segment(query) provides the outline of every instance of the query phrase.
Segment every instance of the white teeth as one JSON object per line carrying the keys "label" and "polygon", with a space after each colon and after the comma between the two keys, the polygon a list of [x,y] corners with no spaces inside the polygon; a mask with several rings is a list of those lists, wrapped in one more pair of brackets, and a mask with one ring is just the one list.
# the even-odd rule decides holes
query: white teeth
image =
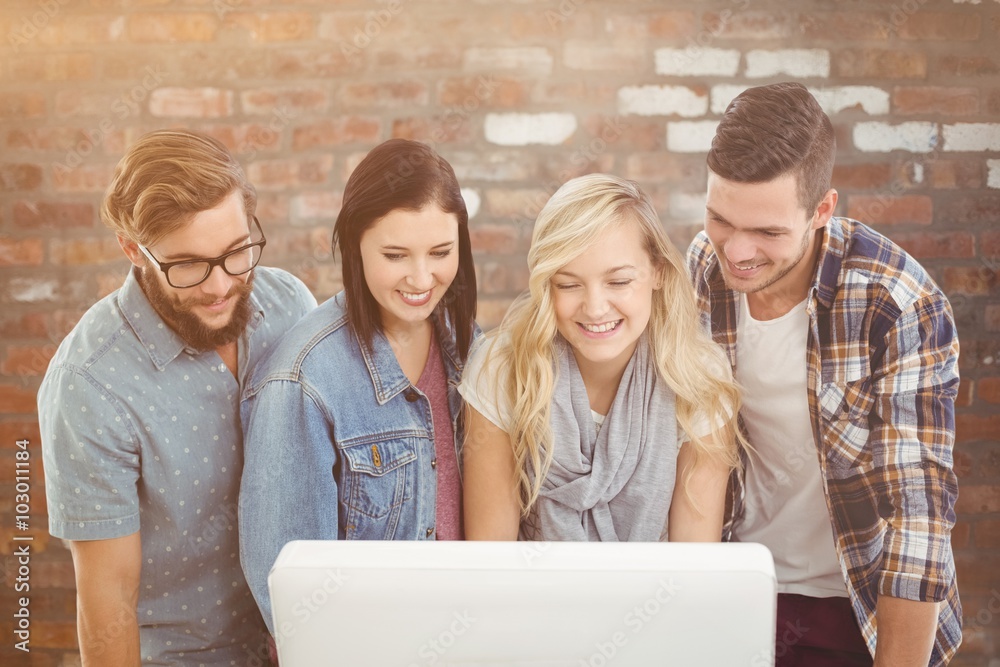
{"label": "white teeth", "polygon": [[412,301],[418,301],[423,299],[430,294],[430,290],[424,292],[420,293],[409,293],[401,291],[400,290],[400,294],[406,299]]}
{"label": "white teeth", "polygon": [[757,268],[761,265],[757,265],[746,267],[738,266],[738,265],[735,267],[739,270],[744,271],[749,271]]}
{"label": "white teeth", "polygon": [[622,320],[618,320],[613,322],[597,325],[585,324],[581,323],[581,326],[586,330],[593,333],[604,333],[613,330],[620,324]]}

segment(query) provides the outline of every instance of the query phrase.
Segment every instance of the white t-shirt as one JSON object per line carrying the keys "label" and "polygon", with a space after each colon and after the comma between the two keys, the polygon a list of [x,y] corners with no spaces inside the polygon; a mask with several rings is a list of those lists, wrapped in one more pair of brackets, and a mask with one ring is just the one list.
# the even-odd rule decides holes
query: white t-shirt
{"label": "white t-shirt", "polygon": [[[479,339],[470,354],[463,375],[462,381],[458,388],[465,401],[492,423],[505,432],[510,432],[512,421],[512,406],[504,392],[500,392],[500,387],[506,386],[507,378],[507,369],[499,368],[498,364],[486,364],[487,353],[492,343],[492,339]],[[712,431],[707,415],[698,412],[695,419],[697,438],[706,436]],[[606,416],[591,410],[595,425],[595,430],[599,430]],[[690,440],[678,424],[677,431],[679,445]]]}
{"label": "white t-shirt", "polygon": [[745,516],[733,527],[737,541],[762,543],[770,549],[774,558],[779,592],[821,597],[848,596],[833,539],[833,531],[825,496],[824,485],[808,405],[806,356],[809,323],[805,300],[780,318],[766,321],[753,320],[744,294],[738,316],[736,378],[743,390],[742,415],[754,453],[750,454],[746,474]]}

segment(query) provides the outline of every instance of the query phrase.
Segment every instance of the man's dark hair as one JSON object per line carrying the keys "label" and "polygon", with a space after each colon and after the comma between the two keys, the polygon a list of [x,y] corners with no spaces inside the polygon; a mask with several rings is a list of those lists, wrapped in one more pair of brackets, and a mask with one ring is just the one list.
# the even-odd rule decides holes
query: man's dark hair
{"label": "man's dark hair", "polygon": [[343,264],[343,278],[350,324],[362,345],[370,347],[373,333],[383,327],[379,307],[366,282],[359,241],[366,230],[394,210],[418,211],[428,204],[436,204],[443,212],[455,215],[458,220],[458,272],[442,300],[455,333],[458,351],[463,360],[467,357],[473,334],[477,300],[477,286],[468,225],[468,213],[457,179],[450,164],[424,143],[402,139],[391,139],[374,148],[354,170],[345,187],[342,207],[335,224],[333,238],[334,252],[339,247]]}
{"label": "man's dark hair", "polygon": [[708,167],[713,173],[727,180],[743,183],[763,183],[790,173],[796,177],[798,198],[803,207],[812,214],[830,187],[836,149],[835,137],[831,121],[805,86],[798,83],[784,82],[748,89],[735,98],[728,107],[719,125],[707,158]]}

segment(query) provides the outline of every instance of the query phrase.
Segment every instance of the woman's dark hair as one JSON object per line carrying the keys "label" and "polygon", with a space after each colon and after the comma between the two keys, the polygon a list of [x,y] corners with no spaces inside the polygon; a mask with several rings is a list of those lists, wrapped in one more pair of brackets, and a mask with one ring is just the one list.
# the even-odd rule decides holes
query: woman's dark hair
{"label": "woman's dark hair", "polygon": [[360,248],[360,240],[364,232],[393,210],[418,211],[431,202],[447,213],[454,214],[458,220],[458,272],[441,301],[455,331],[458,353],[465,361],[472,339],[477,301],[477,286],[468,225],[467,209],[452,167],[428,145],[404,139],[391,139],[374,148],[353,171],[345,188],[342,207],[334,226],[333,251],[340,249],[343,265],[343,277],[349,321],[361,344],[370,348],[373,333],[383,327],[379,307],[366,282]]}
{"label": "woman's dark hair", "polygon": [[835,133],[829,118],[805,86],[792,82],[783,82],[748,89],[735,98],[726,110],[716,132],[707,159],[709,170],[727,180],[742,183],[759,183],[769,181],[789,173],[796,177],[799,202],[811,215],[830,188],[836,150]]}

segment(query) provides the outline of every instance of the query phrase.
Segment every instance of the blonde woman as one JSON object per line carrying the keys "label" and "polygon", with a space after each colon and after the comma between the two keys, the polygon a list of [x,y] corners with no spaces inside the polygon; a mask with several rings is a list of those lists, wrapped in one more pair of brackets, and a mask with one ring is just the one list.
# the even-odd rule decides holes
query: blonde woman
{"label": "blonde woman", "polygon": [[530,289],[514,303],[500,327],[473,349],[460,389],[470,410],[464,457],[464,507],[467,539],[507,540],[520,539],[596,541],[717,541],[721,539],[727,478],[738,463],[735,418],[739,405],[739,395],[721,351],[702,329],[683,259],[666,236],[649,199],[635,183],[602,173],[571,179],[552,196],[537,219],[528,256]]}

